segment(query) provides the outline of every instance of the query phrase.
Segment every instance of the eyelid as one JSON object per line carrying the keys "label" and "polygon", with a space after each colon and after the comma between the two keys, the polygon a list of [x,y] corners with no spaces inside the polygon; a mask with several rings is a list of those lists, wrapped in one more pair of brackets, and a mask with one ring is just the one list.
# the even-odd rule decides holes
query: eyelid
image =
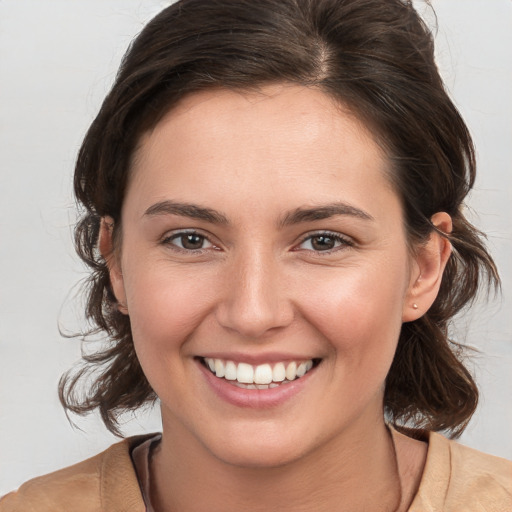
{"label": "eyelid", "polygon": [[[212,236],[195,228],[181,228],[175,230],[169,231],[164,234],[159,241],[159,244],[171,246],[173,250],[193,254],[199,254],[211,249],[220,250],[219,245],[212,240]],[[297,244],[293,248],[294,251],[304,250],[319,255],[327,255],[355,245],[354,241],[349,237],[341,233],[327,230],[319,230],[307,233],[302,236]],[[188,249],[182,248],[171,242],[183,235],[195,234],[205,239],[210,245],[210,247],[198,249]],[[304,242],[318,236],[323,236],[331,238],[340,243],[337,247],[321,251],[317,251],[310,249],[301,249],[300,247]]]}
{"label": "eyelid", "polygon": [[[199,254],[212,249],[219,250],[219,246],[212,240],[212,236],[201,231],[195,228],[182,228],[166,232],[160,239],[158,244],[162,245],[171,246],[173,250],[191,254]],[[188,249],[182,248],[171,242],[181,236],[193,234],[191,235],[197,235],[205,239],[212,247],[208,247],[199,249]]]}
{"label": "eyelid", "polygon": [[[314,232],[310,232],[302,236],[299,242],[295,247],[294,250],[306,250],[317,255],[327,255],[337,251],[342,250],[348,247],[353,247],[355,244],[353,240],[349,237],[338,232],[331,231],[325,230],[319,230]],[[338,246],[328,250],[322,251],[316,251],[308,249],[300,249],[300,245],[301,245],[308,240],[313,238],[317,236],[325,236],[333,239],[342,243]]]}

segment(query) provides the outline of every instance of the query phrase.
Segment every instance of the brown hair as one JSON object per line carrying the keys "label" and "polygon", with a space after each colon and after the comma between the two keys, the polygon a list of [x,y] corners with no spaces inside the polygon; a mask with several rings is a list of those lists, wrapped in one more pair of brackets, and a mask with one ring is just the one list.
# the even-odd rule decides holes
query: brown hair
{"label": "brown hair", "polygon": [[[402,199],[406,224],[411,246],[423,242],[434,228],[429,218],[440,210],[452,215],[453,231],[449,237],[454,249],[445,271],[439,295],[430,310],[419,320],[403,324],[397,351],[386,382],[384,404],[388,419],[394,424],[461,433],[477,406],[478,392],[471,375],[459,359],[461,346],[448,339],[448,326],[452,317],[475,298],[483,274],[491,285],[499,283],[495,267],[481,240],[481,235],[462,214],[463,201],[475,180],[475,158],[471,138],[461,117],[445,91],[434,60],[432,34],[407,0],[180,0],[157,15],[133,42],[124,58],[114,84],[86,136],[78,156],[75,175],[75,193],[84,210],[75,232],[77,252],[91,269],[86,314],[94,326],[91,332],[107,334],[106,347],[83,356],[85,363],[77,372],[64,375],[59,386],[60,399],[67,409],[81,414],[98,408],[108,429],[119,434],[118,414],[135,409],[157,398],[141,369],[134,350],[129,318],[118,311],[105,261],[98,253],[96,245],[102,216],[114,218],[114,242],[118,238],[121,222],[120,214],[133,152],[142,133],[154,126],[184,96],[206,88],[252,89],[271,82],[286,82],[316,87],[347,106],[370,125],[393,163],[392,179]],[[92,371],[97,371],[92,386],[81,393],[78,384]]]}

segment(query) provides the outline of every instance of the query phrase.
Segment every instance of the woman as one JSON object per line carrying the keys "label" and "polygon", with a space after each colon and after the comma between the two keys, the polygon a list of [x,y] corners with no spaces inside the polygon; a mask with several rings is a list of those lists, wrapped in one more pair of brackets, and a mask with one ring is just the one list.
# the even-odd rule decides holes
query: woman
{"label": "woman", "polygon": [[92,269],[88,314],[112,341],[108,349],[87,359],[100,372],[84,400],[78,389],[83,372],[63,378],[60,398],[69,410],[82,413],[98,408],[108,428],[116,433],[118,414],[160,399],[163,435],[128,439],[88,461],[28,483],[0,502],[0,510],[241,510],[506,510],[511,508],[510,463],[462,447],[434,433],[443,429],[455,437],[463,431],[477,404],[477,387],[446,336],[450,319],[476,295],[481,273],[496,283],[496,269],[475,228],[462,215],[462,203],[475,179],[473,145],[464,123],[445,92],[434,62],[431,36],[410,4],[397,0],[223,0],[213,1],[181,0],[149,23],[128,51],[116,81],[82,144],[75,175],[75,191],[86,212],[76,231],[79,253]]}

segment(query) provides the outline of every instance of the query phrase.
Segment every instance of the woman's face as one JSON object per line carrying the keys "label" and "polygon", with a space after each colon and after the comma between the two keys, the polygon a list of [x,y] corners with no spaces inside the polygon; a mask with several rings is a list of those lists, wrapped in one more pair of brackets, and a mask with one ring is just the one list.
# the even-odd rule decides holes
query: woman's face
{"label": "woman's face", "polygon": [[381,422],[384,381],[392,361],[402,322],[412,307],[409,295],[418,270],[408,251],[400,201],[388,180],[389,162],[365,126],[318,90],[295,86],[264,87],[260,93],[241,93],[219,90],[192,94],[141,139],[122,211],[122,245],[118,261],[110,268],[114,289],[129,314],[136,351],[145,374],[161,401],[164,431],[231,464],[259,466],[283,464],[310,454],[348,434]]}

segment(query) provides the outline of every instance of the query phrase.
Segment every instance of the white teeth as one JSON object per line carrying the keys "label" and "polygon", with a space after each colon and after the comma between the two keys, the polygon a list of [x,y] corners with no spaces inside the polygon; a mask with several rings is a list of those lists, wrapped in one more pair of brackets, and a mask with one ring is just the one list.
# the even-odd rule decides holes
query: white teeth
{"label": "white teeth", "polygon": [[237,378],[238,382],[242,383],[251,384],[254,382],[254,370],[252,366],[246,363],[239,363],[237,371]]}
{"label": "white teeth", "polygon": [[297,377],[302,377],[306,372],[306,363],[301,363],[297,368],[297,369],[296,373]]}
{"label": "white teeth", "polygon": [[[272,382],[268,384],[247,384],[239,383],[238,381],[234,381],[233,384],[240,388],[247,389],[272,389],[280,386],[281,384],[276,383]],[[286,380],[283,382],[285,383],[285,384],[290,382]]]}
{"label": "white teeth", "polygon": [[225,379],[235,381],[233,380],[237,380],[237,369],[236,364],[232,361],[227,361],[225,365]]}
{"label": "white teeth", "polygon": [[224,377],[225,373],[224,365],[222,361],[218,359],[215,359],[214,363],[215,367],[215,373],[218,378]]}
{"label": "white teeth", "polygon": [[286,377],[286,371],[285,367],[283,363],[278,363],[274,366],[273,370],[272,379],[275,382],[283,382]]}
{"label": "white teeth", "polygon": [[247,363],[235,363],[234,361],[210,358],[205,358],[204,360],[207,366],[217,377],[232,381],[240,387],[248,389],[265,389],[277,387],[281,384],[285,384],[304,376],[313,366],[313,360],[311,359],[304,361],[292,361],[287,364],[280,362],[276,363],[273,367],[269,363],[258,365],[254,367]]}
{"label": "white teeth", "polygon": [[257,366],[254,372],[254,382],[257,384],[269,384],[273,379],[273,372],[271,366],[267,364]]}
{"label": "white teeth", "polygon": [[295,379],[297,374],[297,366],[296,362],[290,362],[286,368],[286,378],[291,381]]}

